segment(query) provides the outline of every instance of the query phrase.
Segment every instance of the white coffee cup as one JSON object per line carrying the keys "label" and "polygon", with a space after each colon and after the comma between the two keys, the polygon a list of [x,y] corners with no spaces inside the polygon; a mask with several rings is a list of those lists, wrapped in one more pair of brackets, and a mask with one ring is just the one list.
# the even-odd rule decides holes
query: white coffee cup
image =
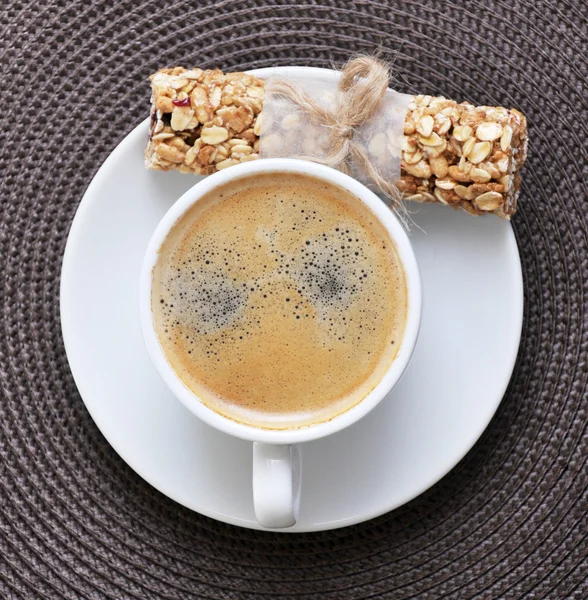
{"label": "white coffee cup", "polygon": [[[295,524],[300,502],[301,456],[298,444],[324,437],[339,431],[355,423],[377,406],[388,394],[400,379],[408,364],[416,343],[421,317],[421,287],[417,263],[407,235],[400,223],[383,201],[366,187],[349,176],[328,167],[300,160],[286,159],[263,159],[241,164],[216,173],[197,183],[170,208],[159,223],[149,242],[142,268],[140,286],[140,315],[143,335],[149,354],[160,375],[177,398],[193,413],[207,424],[227,434],[253,442],[253,500],[256,518],[261,525],[268,528],[285,528]],[[303,427],[283,430],[269,430],[231,420],[209,408],[186,386],[168,362],[155,330],[151,304],[152,272],[157,262],[159,250],[172,227],[194,203],[220,185],[257,173],[272,173],[277,172],[301,173],[342,187],[362,201],[385,227],[394,242],[404,268],[407,286],[408,308],[404,333],[397,355],[377,386],[358,404],[329,421]]]}

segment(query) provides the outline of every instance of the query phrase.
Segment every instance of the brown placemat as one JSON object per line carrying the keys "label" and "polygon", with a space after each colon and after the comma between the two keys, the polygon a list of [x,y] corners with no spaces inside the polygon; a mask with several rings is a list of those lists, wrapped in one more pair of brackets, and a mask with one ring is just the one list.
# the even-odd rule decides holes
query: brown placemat
{"label": "brown placemat", "polygon": [[[587,510],[588,246],[587,232],[588,46],[588,4],[581,0],[336,2],[332,0],[85,2],[16,0],[4,5],[0,13],[1,85],[0,175],[2,199],[0,237],[2,329],[0,342],[0,598],[180,599],[349,598],[587,598],[586,531],[581,522]],[[110,448],[87,413],[72,380],[62,343],[59,315],[59,285],[61,261],[71,220],[92,176],[117,143],[148,114],[148,75],[160,66],[180,64],[240,70],[273,65],[327,66],[344,61],[351,53],[378,50],[394,61],[399,90],[519,107],[529,118],[531,142],[520,205],[514,224],[524,270],[526,304],[521,349],[510,388],[494,420],[477,445],[447,477],[412,503],[373,521],[339,531],[299,535],[252,532],[221,524],[182,508],[147,485]]]}

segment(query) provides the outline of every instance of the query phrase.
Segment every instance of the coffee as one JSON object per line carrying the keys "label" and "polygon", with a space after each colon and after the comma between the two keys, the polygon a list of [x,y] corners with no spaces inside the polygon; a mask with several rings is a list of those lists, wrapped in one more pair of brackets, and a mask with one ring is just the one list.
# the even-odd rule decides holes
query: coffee
{"label": "coffee", "polygon": [[402,338],[407,312],[407,290],[402,263],[386,230],[363,203],[341,187],[304,175],[283,173],[254,175],[220,186],[203,197],[177,221],[161,247],[154,270],[151,302],[155,328],[166,358],[187,387],[209,408],[238,422],[270,429],[284,429],[326,422],[360,402],[377,385],[395,357]]}

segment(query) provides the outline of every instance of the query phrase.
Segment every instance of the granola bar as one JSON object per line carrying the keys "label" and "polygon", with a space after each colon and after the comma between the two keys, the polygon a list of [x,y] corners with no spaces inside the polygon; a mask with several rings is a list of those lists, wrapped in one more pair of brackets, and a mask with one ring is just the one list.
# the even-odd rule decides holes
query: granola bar
{"label": "granola bar", "polygon": [[409,201],[438,202],[462,208],[473,214],[493,213],[509,219],[516,210],[516,199],[520,183],[520,170],[526,158],[527,142],[526,118],[518,110],[499,107],[474,106],[466,102],[458,103],[444,98],[419,95],[412,98],[405,120],[402,147],[401,178],[397,185]]}
{"label": "granola bar", "polygon": [[233,165],[258,158],[259,135],[257,120],[262,108],[265,82],[246,73],[224,73],[219,70],[186,69],[179,67],[169,69],[163,69],[151,76],[152,98],[150,133],[149,142],[145,152],[146,166],[151,169],[167,170],[174,169],[182,172],[206,175]]}
{"label": "granola bar", "polygon": [[[492,213],[509,219],[516,210],[516,199],[520,183],[520,170],[525,160],[527,143],[526,119],[518,110],[498,107],[475,106],[467,102],[459,103],[440,97],[418,95],[412,98],[405,118],[402,145],[401,178],[396,184],[407,200],[440,203],[463,209],[473,214]],[[173,169],[191,173],[206,175],[233,165],[258,158],[259,141],[265,85],[263,80],[244,73],[224,73],[219,70],[187,69],[176,67],[161,70],[152,76],[152,102],[150,136],[145,156],[147,168],[165,170]],[[368,145],[371,153],[383,143],[397,144],[398,140],[388,140],[383,131]]]}

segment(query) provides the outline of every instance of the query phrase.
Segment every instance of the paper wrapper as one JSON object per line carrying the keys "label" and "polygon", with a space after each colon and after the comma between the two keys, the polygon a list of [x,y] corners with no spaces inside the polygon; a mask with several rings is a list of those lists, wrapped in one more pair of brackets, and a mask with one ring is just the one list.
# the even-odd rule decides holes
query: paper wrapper
{"label": "paper wrapper", "polygon": [[[315,160],[324,164],[333,142],[333,136],[329,128],[312,119],[307,111],[302,110],[290,101],[275,93],[274,78],[267,80],[261,121],[259,153],[262,158],[284,157]],[[400,179],[404,123],[411,96],[388,90],[376,115],[371,119],[355,129],[353,133],[353,141],[367,150],[370,159],[382,177],[389,181],[394,182]],[[287,79],[324,108],[336,115],[342,100],[342,94],[339,90],[337,81],[314,80],[309,81],[299,77]],[[370,186],[372,182],[361,166],[351,160],[348,174]]]}

